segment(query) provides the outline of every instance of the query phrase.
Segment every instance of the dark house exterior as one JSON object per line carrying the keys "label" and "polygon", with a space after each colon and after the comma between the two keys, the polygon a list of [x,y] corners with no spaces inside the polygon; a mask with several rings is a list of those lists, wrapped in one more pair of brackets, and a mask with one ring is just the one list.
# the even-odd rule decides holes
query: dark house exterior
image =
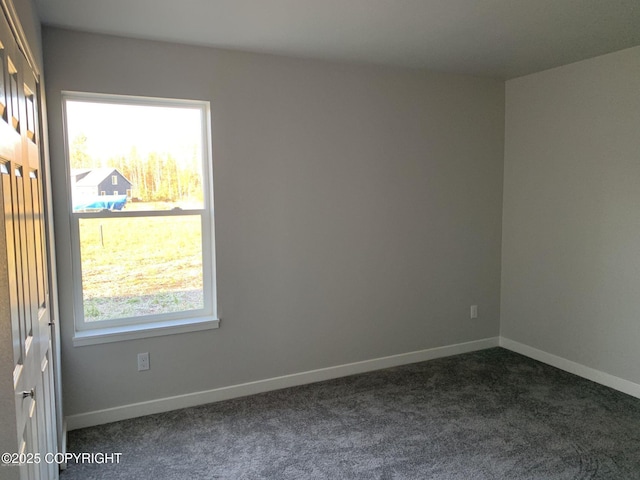
{"label": "dark house exterior", "polygon": [[73,193],[74,203],[80,202],[84,199],[93,198],[97,196],[112,195],[126,195],[129,199],[131,195],[132,184],[118,169],[110,167],[105,168],[85,169],[73,169],[71,172],[71,184]]}

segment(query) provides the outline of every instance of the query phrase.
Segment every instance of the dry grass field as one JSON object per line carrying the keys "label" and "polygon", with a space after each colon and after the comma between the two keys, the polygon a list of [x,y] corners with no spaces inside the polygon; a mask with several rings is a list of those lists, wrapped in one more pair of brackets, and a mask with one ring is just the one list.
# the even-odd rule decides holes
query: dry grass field
{"label": "dry grass field", "polygon": [[203,308],[202,259],[200,217],[196,215],[163,217],[119,218],[80,219],[80,233],[85,321],[93,321],[198,309]]}

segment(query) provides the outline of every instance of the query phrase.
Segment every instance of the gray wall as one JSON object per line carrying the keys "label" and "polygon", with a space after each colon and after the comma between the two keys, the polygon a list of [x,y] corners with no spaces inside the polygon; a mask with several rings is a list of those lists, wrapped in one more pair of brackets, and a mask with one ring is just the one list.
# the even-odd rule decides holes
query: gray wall
{"label": "gray wall", "polygon": [[[312,61],[95,35],[45,28],[43,32],[50,128],[63,340],[63,368],[65,407],[68,415],[428,348],[496,336],[499,330],[499,309],[504,116],[504,82],[494,80],[410,70]],[[68,90],[209,100],[212,108],[219,312],[223,320],[219,330],[73,348],[72,297],[61,117],[61,90]],[[136,353],[150,351],[152,370],[136,372]],[[479,304],[480,320],[469,321],[469,304]]]}
{"label": "gray wall", "polygon": [[501,330],[503,336],[636,383],[640,383],[640,219],[640,46],[506,82],[506,115]]}

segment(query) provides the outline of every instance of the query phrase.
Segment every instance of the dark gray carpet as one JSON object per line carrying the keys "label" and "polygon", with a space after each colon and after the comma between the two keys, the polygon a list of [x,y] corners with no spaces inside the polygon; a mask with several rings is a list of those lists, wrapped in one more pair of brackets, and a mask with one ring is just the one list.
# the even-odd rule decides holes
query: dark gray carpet
{"label": "dark gray carpet", "polygon": [[640,400],[497,347],[487,350],[374,372],[70,432],[68,449],[73,452],[122,452],[122,462],[117,465],[71,464],[61,480],[124,479],[368,479],[640,479]]}

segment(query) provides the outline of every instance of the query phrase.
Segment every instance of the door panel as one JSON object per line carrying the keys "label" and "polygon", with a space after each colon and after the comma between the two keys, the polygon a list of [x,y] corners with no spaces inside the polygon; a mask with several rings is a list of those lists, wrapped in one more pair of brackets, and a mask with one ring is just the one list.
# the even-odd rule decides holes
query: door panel
{"label": "door panel", "polygon": [[[42,389],[40,397],[41,401],[37,403],[39,409],[37,413],[40,425],[54,425],[55,421],[55,415],[53,391],[53,372],[51,366],[51,351],[50,348],[45,357],[41,366],[41,375],[40,384]],[[50,445],[54,445],[56,441],[56,431],[50,428],[45,430],[43,434],[40,435],[38,452],[47,452]],[[40,478],[45,479],[54,479],[57,473],[57,464],[42,462],[40,465]]]}
{"label": "door panel", "polygon": [[11,178],[10,174],[11,164],[5,161],[0,161],[0,197],[2,198],[5,223],[4,227],[6,236],[7,254],[7,264],[9,291],[9,301],[11,308],[10,315],[12,326],[14,365],[22,364],[22,346],[24,342],[19,319],[18,304],[16,256],[14,237],[13,205],[12,200]]}
{"label": "door panel", "polygon": [[[6,252],[0,252],[7,260],[7,271],[4,283],[8,284],[10,311],[0,314],[0,321],[10,323],[13,337],[13,362],[16,421],[16,451],[29,454],[57,453],[56,414],[53,381],[51,329],[48,299],[47,264],[41,175],[38,115],[38,81],[25,57],[19,50],[2,12],[0,16],[0,155],[0,233],[6,241]],[[59,478],[57,464],[23,464],[19,467],[21,480],[47,480]]]}

